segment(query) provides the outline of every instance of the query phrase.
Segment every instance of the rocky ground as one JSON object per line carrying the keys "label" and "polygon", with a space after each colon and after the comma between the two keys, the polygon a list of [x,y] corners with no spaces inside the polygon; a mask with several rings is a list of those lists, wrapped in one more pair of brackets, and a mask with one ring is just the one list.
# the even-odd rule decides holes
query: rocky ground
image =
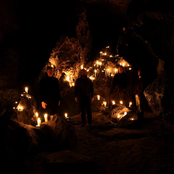
{"label": "rocky ground", "polygon": [[173,164],[174,160],[174,146],[172,138],[172,133],[163,128],[159,119],[159,117],[155,117],[151,112],[146,112],[144,122],[138,124],[137,120],[133,120],[130,124],[124,125],[124,123],[119,125],[113,124],[112,120],[106,113],[100,112],[93,112],[93,123],[89,126],[81,127],[80,120],[80,115],[73,116],[70,121],[74,125],[78,142],[77,148],[70,150],[64,150],[56,152],[42,152],[40,153],[26,164],[28,168],[16,173],[31,174],[41,174],[58,173],[61,169],[63,174],[72,172],[81,173],[115,174],[148,173],[155,173],[159,174],[173,172],[174,170]]}

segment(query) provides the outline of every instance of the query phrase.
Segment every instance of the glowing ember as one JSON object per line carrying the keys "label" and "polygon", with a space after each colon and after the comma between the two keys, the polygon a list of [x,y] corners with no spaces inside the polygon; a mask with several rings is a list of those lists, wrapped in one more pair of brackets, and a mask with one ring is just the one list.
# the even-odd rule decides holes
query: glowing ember
{"label": "glowing ember", "polygon": [[45,122],[48,122],[48,114],[45,113],[44,116]]}

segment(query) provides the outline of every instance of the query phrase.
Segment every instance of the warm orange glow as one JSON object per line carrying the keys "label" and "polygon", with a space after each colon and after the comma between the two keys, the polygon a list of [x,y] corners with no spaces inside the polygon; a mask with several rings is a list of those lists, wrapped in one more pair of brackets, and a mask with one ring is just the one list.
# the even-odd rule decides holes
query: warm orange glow
{"label": "warm orange glow", "polygon": [[121,118],[120,113],[119,115],[118,113],[117,118]]}
{"label": "warm orange glow", "polygon": [[125,111],[123,117],[127,115],[127,111],[126,113]]}
{"label": "warm orange glow", "polygon": [[108,56],[111,57],[113,57],[113,55]]}
{"label": "warm orange glow", "polygon": [[120,104],[123,104],[123,101],[121,99]]}
{"label": "warm orange glow", "polygon": [[67,113],[64,114],[65,116],[66,119],[68,116],[68,114]]}
{"label": "warm orange glow", "polygon": [[18,111],[23,111],[24,109],[24,107],[20,105],[17,106]]}
{"label": "warm orange glow", "polygon": [[112,104],[113,105],[115,105],[115,101],[113,99]]}
{"label": "warm orange glow", "polygon": [[69,75],[67,75],[66,79],[69,83],[70,79]]}
{"label": "warm orange glow", "polygon": [[25,87],[25,93],[28,93],[28,87]]}
{"label": "warm orange glow", "polygon": [[100,100],[100,95],[97,95],[97,99]]}
{"label": "warm orange glow", "polygon": [[41,123],[41,119],[39,118],[37,118],[37,127],[40,127]]}
{"label": "warm orange glow", "polygon": [[81,67],[82,70],[84,68],[82,64]]}
{"label": "warm orange glow", "polygon": [[110,48],[110,46],[106,46],[106,48]]}
{"label": "warm orange glow", "polygon": [[46,112],[44,115],[45,122],[48,122],[48,114]]}
{"label": "warm orange glow", "polygon": [[115,68],[115,74],[119,71],[117,70],[119,69]]}
{"label": "warm orange glow", "polygon": [[106,107],[107,103],[108,102],[104,101],[103,102],[104,107]]}
{"label": "warm orange glow", "polygon": [[39,116],[38,112],[36,112],[35,115],[37,118]]}
{"label": "warm orange glow", "polygon": [[96,79],[92,76],[89,77],[92,81]]}
{"label": "warm orange glow", "polygon": [[132,105],[132,102],[129,102],[129,107],[133,106]]}

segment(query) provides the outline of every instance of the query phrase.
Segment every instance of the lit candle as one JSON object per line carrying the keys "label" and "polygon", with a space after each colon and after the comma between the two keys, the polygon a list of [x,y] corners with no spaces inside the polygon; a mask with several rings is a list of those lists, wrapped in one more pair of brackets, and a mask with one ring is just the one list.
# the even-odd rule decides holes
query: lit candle
{"label": "lit candle", "polygon": [[129,102],[129,107],[133,106],[132,105],[132,102]]}
{"label": "lit candle", "polygon": [[18,111],[23,111],[24,107],[23,109],[23,106],[20,105],[17,107]]}
{"label": "lit candle", "polygon": [[117,70],[119,69],[115,68],[115,74],[119,71]]}
{"label": "lit candle", "polygon": [[18,104],[18,101],[16,101],[15,104]]}
{"label": "lit candle", "polygon": [[96,74],[97,70],[95,68],[94,73],[95,71],[95,76],[96,78]]}
{"label": "lit candle", "polygon": [[75,83],[73,81],[72,86],[75,86]]}
{"label": "lit candle", "polygon": [[66,120],[68,116],[68,115],[66,112],[65,115],[64,113]]}
{"label": "lit candle", "polygon": [[108,67],[107,72],[108,70],[108,77],[110,74],[110,69]]}
{"label": "lit candle", "polygon": [[48,114],[45,113],[44,116],[45,122],[48,122]]}
{"label": "lit candle", "polygon": [[121,117],[119,113],[117,116],[117,118],[120,118]]}
{"label": "lit candle", "polygon": [[54,65],[51,65],[52,68],[54,68]]}
{"label": "lit candle", "polygon": [[67,75],[66,79],[69,83],[69,75]]}
{"label": "lit candle", "polygon": [[100,95],[97,95],[97,99],[100,100]]}
{"label": "lit candle", "polygon": [[24,96],[24,94],[21,94],[21,96]]}
{"label": "lit candle", "polygon": [[25,92],[28,93],[28,87],[25,87]]}
{"label": "lit candle", "polygon": [[126,113],[125,111],[123,117],[127,115],[127,111]]}
{"label": "lit candle", "polygon": [[106,107],[107,103],[108,102],[104,101],[103,102],[104,107]]}
{"label": "lit candle", "polygon": [[134,119],[135,118],[131,118],[129,119],[133,121]]}
{"label": "lit candle", "polygon": [[123,63],[123,68],[125,65],[125,63]]}
{"label": "lit candle", "polygon": [[73,81],[73,75],[71,75],[71,81]]}
{"label": "lit candle", "polygon": [[113,105],[115,105],[115,101],[113,99],[112,104]]}
{"label": "lit candle", "polygon": [[105,51],[104,55],[106,56],[107,54]]}
{"label": "lit candle", "polygon": [[96,60],[97,68],[99,63],[98,61],[97,61]]}
{"label": "lit candle", "polygon": [[37,118],[37,127],[40,127],[41,123],[41,119],[39,118]]}
{"label": "lit candle", "polygon": [[81,69],[83,69],[83,65],[81,65]]}
{"label": "lit candle", "polygon": [[123,101],[121,99],[120,104],[123,104]]}
{"label": "lit candle", "polygon": [[109,48],[109,46],[106,46],[106,48]]}
{"label": "lit candle", "polygon": [[129,69],[130,70],[132,70],[131,66]]}
{"label": "lit candle", "polygon": [[35,115],[37,119],[39,115],[37,111],[35,114]]}

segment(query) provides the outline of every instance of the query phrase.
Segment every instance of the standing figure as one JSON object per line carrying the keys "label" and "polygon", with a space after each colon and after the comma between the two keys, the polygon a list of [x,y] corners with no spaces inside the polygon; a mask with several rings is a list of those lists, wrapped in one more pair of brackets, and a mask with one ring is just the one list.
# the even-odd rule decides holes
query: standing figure
{"label": "standing figure", "polygon": [[143,93],[144,89],[144,81],[142,75],[142,70],[139,69],[138,72],[138,80],[135,91],[135,95],[136,107],[136,111],[138,115],[138,121],[142,121],[144,116],[144,100],[145,98]]}
{"label": "standing figure", "polygon": [[125,27],[123,27],[123,30],[120,36],[119,37],[117,45],[118,53],[119,51],[119,56],[124,58],[125,59],[126,58],[126,54],[129,40],[129,37]]}
{"label": "standing figure", "polygon": [[41,79],[39,85],[39,91],[41,106],[41,112],[43,116],[43,113],[46,113],[50,115],[54,115],[57,111],[57,109],[60,104],[60,98],[59,83],[57,78],[53,77],[53,71],[51,66],[47,67],[47,76]]}
{"label": "standing figure", "polygon": [[109,99],[108,104],[109,102],[109,108],[110,108],[112,104],[111,105],[111,101],[117,98],[118,95],[118,98],[116,102],[118,102],[120,100],[124,100],[124,97],[125,93],[128,83],[128,78],[125,72],[124,73],[124,68],[121,66],[119,66],[118,70],[118,74],[115,74],[114,78],[112,82],[111,88],[109,94]]}
{"label": "standing figure", "polygon": [[81,72],[81,77],[76,80],[75,87],[75,101],[79,103],[80,105],[81,111],[81,115],[82,127],[85,126],[86,122],[86,113],[87,111],[88,124],[90,125],[92,121],[91,104],[91,103],[94,99],[93,94],[93,84],[91,80],[87,77],[87,73],[86,70],[82,69]]}

